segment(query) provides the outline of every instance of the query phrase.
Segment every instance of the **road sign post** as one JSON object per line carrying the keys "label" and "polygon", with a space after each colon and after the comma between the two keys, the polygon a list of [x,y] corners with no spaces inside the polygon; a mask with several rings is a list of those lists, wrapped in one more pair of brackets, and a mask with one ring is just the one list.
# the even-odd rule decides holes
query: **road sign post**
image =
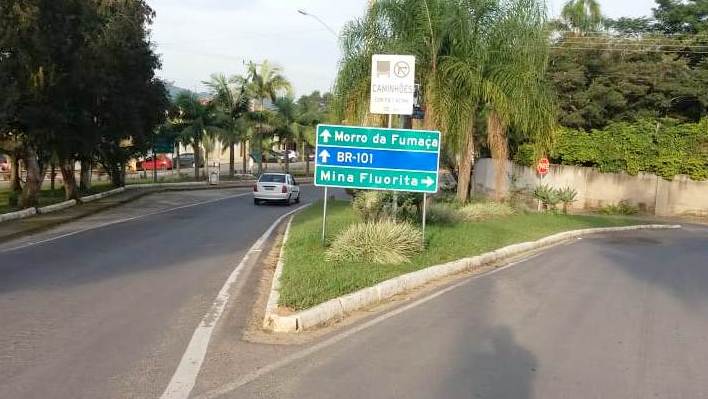
{"label": "road sign post", "polygon": [[437,131],[396,129],[327,125],[318,125],[316,133],[315,185],[321,187],[335,187],[355,189],[366,189],[426,193],[437,193],[439,184],[438,176],[441,141],[441,134]]}

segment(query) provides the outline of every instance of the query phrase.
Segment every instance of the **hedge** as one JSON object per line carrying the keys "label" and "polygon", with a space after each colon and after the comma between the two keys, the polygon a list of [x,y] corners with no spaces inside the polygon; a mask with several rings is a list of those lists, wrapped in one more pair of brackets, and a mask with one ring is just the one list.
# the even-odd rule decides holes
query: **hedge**
{"label": "hedge", "polygon": [[[611,124],[602,130],[593,130],[589,132],[565,128],[560,131],[551,154],[551,160],[555,163],[590,167],[594,167],[603,172],[626,172],[635,176],[638,172],[648,172],[670,179],[679,174],[688,175],[694,180],[708,180],[708,118],[698,123],[680,123],[670,120],[643,120],[635,122],[619,122]],[[514,159],[528,163],[528,151],[519,151]]]}

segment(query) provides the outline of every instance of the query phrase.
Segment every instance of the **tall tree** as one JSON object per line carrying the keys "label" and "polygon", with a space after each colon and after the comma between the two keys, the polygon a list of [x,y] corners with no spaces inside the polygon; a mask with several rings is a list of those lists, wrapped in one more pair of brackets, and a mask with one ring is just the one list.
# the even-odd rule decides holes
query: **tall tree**
{"label": "tall tree", "polygon": [[561,13],[561,18],[571,30],[578,34],[582,34],[599,30],[603,25],[603,17],[601,12],[601,8],[598,1],[594,0],[571,0],[564,4]]}
{"label": "tall tree", "polygon": [[266,120],[268,117],[265,101],[269,100],[274,103],[279,95],[290,92],[293,89],[290,83],[284,76],[280,67],[271,64],[268,60],[264,60],[260,65],[253,62],[249,62],[247,75],[249,83],[248,88],[249,92],[253,99],[258,102],[257,108],[253,114],[253,118],[257,121],[257,127],[255,140],[258,150],[258,174],[260,175],[263,170],[262,162],[263,158],[263,142],[265,131]]}
{"label": "tall tree", "polygon": [[248,113],[250,100],[247,94],[247,82],[243,77],[236,75],[229,78],[222,74],[212,75],[211,80],[205,83],[210,89],[215,103],[221,110],[225,117],[222,131],[219,137],[224,146],[224,149],[229,148],[229,175],[233,178],[235,171],[235,145],[240,142],[242,146],[246,145],[248,130],[246,115]]}
{"label": "tall tree", "polygon": [[174,120],[175,127],[180,130],[184,140],[190,144],[194,150],[195,168],[194,172],[195,180],[199,180],[199,166],[201,163],[201,148],[205,135],[217,135],[221,130],[223,118],[218,113],[214,103],[210,102],[202,102],[195,93],[183,92],[176,97],[175,104],[179,111],[179,117]]}
{"label": "tall tree", "polygon": [[444,145],[458,173],[458,199],[464,202],[469,196],[471,173],[476,151],[475,144],[480,128],[497,129],[495,133],[500,134],[510,127],[532,134],[551,135],[553,122],[553,106],[547,99],[547,90],[542,83],[548,48],[543,4],[533,0],[511,0],[503,3],[495,0],[383,0],[375,3],[365,18],[351,23],[345,28],[342,43],[344,52],[335,88],[337,96],[343,99],[335,105],[339,118],[351,122],[366,120],[365,107],[367,103],[371,54],[377,52],[400,52],[416,55],[416,80],[421,83],[426,115],[424,127],[440,129],[444,134]]}

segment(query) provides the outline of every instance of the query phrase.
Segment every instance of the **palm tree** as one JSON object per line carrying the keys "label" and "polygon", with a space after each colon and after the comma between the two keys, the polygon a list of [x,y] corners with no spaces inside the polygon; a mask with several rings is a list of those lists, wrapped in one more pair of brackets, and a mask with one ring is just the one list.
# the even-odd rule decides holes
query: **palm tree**
{"label": "palm tree", "polygon": [[[547,104],[546,90],[541,82],[547,55],[547,37],[544,30],[545,22],[544,5],[537,0],[380,0],[373,5],[365,18],[345,26],[342,43],[344,52],[335,88],[336,96],[341,99],[334,106],[340,119],[360,122],[367,119],[370,55],[376,52],[406,53],[416,55],[416,78],[421,84],[423,101],[426,111],[424,126],[441,130],[444,134],[444,146],[458,172],[458,199],[463,202],[468,200],[479,120],[484,117],[488,129],[498,139],[508,126],[534,134],[537,128],[553,120],[552,107]],[[547,134],[553,130],[544,128],[542,133]]]}
{"label": "palm tree", "polygon": [[178,128],[185,143],[191,145],[194,150],[195,168],[195,179],[199,181],[199,166],[201,162],[200,147],[206,135],[212,136],[221,132],[221,121],[223,120],[219,115],[213,102],[204,102],[199,99],[197,95],[193,93],[183,92],[176,97],[175,104],[179,111],[179,116],[175,122],[176,127]]}
{"label": "palm tree", "polygon": [[[545,5],[535,0],[513,0],[485,8],[489,22],[480,30],[478,26],[479,21],[465,12],[455,19],[461,26],[450,25],[454,29],[463,32],[481,32],[482,36],[466,35],[468,39],[457,41],[441,66],[449,88],[453,83],[458,86],[451,89],[456,93],[461,87],[467,94],[471,114],[484,118],[488,144],[497,167],[497,194],[501,195],[506,187],[506,161],[508,157],[507,129],[512,128],[523,135],[530,136],[542,151],[549,147],[555,125],[555,110],[552,94],[544,79],[549,51]],[[467,116],[458,114],[455,104],[460,98],[443,94],[443,98],[453,99],[442,107],[448,114],[446,120],[470,120],[465,129],[457,139],[463,150],[459,175],[458,198],[464,201],[468,197],[471,171],[474,160],[474,147],[476,123]]]}
{"label": "palm tree", "polygon": [[247,87],[247,81],[241,76],[235,75],[227,79],[225,75],[221,74],[213,74],[210,81],[204,82],[210,89],[213,96],[213,102],[218,106],[225,117],[223,123],[224,127],[219,137],[224,146],[224,149],[229,148],[229,174],[232,178],[235,173],[235,145],[240,142],[245,147],[248,129],[245,117],[249,109],[249,98],[246,91]]}
{"label": "palm tree", "polygon": [[280,67],[273,65],[265,59],[260,65],[249,61],[248,68],[248,91],[253,98],[258,101],[259,108],[253,112],[252,117],[257,122],[258,126],[256,132],[257,135],[256,140],[259,155],[258,164],[258,175],[262,173],[263,144],[262,142],[265,131],[265,124],[268,117],[269,116],[265,106],[265,100],[268,99],[272,102],[276,101],[277,97],[281,94],[290,92],[292,87],[289,81],[282,75],[282,71]]}
{"label": "palm tree", "polygon": [[561,13],[561,19],[568,27],[578,34],[583,34],[589,32],[595,31],[601,28],[603,23],[603,18],[599,2],[595,0],[569,0],[563,7]]}
{"label": "palm tree", "polygon": [[285,171],[289,174],[289,151],[288,147],[291,141],[295,139],[303,128],[299,123],[299,109],[298,105],[293,98],[289,96],[277,98],[275,105],[277,113],[277,118],[274,132],[278,137],[280,142],[285,148]]}

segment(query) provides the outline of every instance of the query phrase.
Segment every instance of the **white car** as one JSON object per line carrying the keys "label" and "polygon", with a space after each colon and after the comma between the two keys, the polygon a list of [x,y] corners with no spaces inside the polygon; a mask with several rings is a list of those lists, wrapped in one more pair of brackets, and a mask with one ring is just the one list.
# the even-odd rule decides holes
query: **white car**
{"label": "white car", "polygon": [[291,174],[279,173],[264,173],[253,187],[253,192],[254,204],[258,205],[262,202],[273,201],[284,202],[288,204],[296,203],[300,203],[300,187]]}

